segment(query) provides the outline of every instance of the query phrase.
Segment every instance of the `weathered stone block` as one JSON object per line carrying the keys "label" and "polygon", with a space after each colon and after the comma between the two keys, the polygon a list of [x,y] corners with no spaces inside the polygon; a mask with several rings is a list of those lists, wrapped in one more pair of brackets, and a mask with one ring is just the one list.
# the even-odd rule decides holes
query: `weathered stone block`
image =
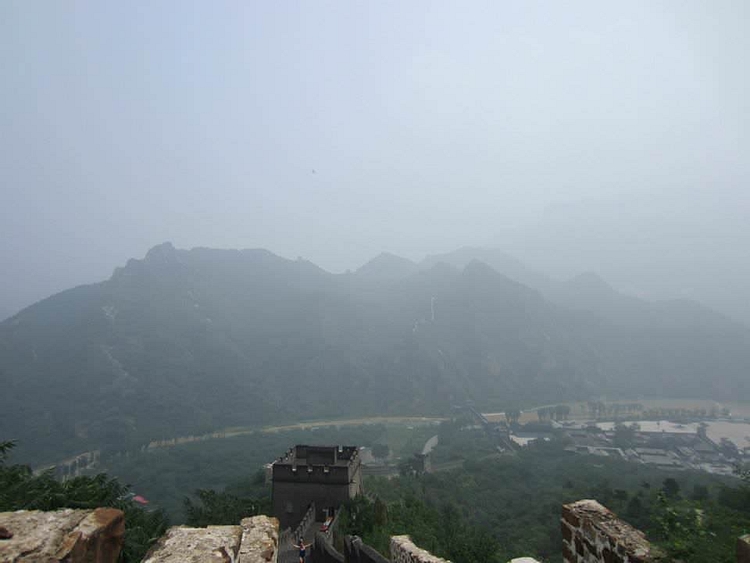
{"label": "weathered stone block", "polygon": [[142,563],[234,563],[237,559],[244,529],[240,526],[210,526],[205,528],[172,527],[167,532],[148,553]]}
{"label": "weathered stone block", "polygon": [[240,524],[242,529],[242,535],[238,563],[263,563],[276,561],[278,549],[279,522],[276,518],[265,516],[256,516],[243,519]]}
{"label": "weathered stone block", "polygon": [[574,543],[576,552],[580,557],[583,557],[585,552],[583,542],[581,538],[576,536],[574,539]]}
{"label": "weathered stone block", "polygon": [[573,532],[570,526],[569,526],[563,521],[562,520],[561,526],[561,530],[563,538],[566,542],[572,542],[573,538]]}
{"label": "weathered stone block", "polygon": [[562,517],[571,527],[578,528],[580,525],[580,520],[570,507],[571,505],[563,505],[562,513]]}
{"label": "weathered stone block", "polygon": [[750,534],[738,538],[737,543],[737,563],[750,563]]}
{"label": "weathered stone block", "polygon": [[99,508],[94,510],[79,510],[67,509],[47,512],[39,511],[21,511],[0,513],[0,527],[5,528],[11,537],[0,541],[0,561],[12,563],[53,563],[58,561],[68,563],[116,563],[122,546],[125,525],[122,511],[109,508]]}
{"label": "weathered stone block", "polygon": [[562,551],[563,559],[565,563],[576,563],[578,560],[577,556],[569,545],[563,542]]}

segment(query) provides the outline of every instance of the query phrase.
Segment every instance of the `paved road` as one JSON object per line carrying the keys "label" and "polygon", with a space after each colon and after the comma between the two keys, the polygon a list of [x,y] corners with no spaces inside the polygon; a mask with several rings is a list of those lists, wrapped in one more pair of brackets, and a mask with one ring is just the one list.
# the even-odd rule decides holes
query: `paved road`
{"label": "paved road", "polygon": [[288,425],[261,427],[242,427],[230,428],[211,433],[198,436],[185,436],[151,442],[146,449],[155,449],[173,447],[181,444],[218,439],[223,439],[232,437],[257,433],[273,433],[297,429],[309,429],[333,426],[354,426],[368,424],[426,424],[445,420],[445,418],[439,417],[382,416],[377,417],[368,417],[349,419],[302,422]]}

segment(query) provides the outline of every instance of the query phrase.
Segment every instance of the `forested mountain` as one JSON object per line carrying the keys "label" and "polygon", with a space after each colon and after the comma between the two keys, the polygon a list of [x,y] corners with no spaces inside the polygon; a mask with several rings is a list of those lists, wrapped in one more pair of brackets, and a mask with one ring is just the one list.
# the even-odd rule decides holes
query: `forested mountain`
{"label": "forested mountain", "polygon": [[376,413],[441,413],[469,399],[482,408],[587,397],[604,393],[729,397],[747,396],[750,386],[750,331],[698,305],[680,302],[648,303],[618,294],[590,275],[570,282],[571,292],[582,300],[574,309],[475,260],[460,268],[438,261],[418,266],[388,255],[351,274],[333,275],[308,262],[286,260],[263,250],[178,250],[167,243],[153,248],[143,260],[131,260],[107,281],[65,291],[33,305],[0,324],[0,427],[7,438],[19,439],[38,462],[97,447],[114,450],[137,447],[152,439],[210,431],[227,426]]}

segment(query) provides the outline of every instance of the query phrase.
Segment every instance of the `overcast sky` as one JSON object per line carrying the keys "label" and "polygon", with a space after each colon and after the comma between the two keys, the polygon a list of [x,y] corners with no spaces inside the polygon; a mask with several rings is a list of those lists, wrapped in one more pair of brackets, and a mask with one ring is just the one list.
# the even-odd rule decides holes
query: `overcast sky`
{"label": "overcast sky", "polygon": [[657,209],[656,218],[639,227],[646,242],[661,214],[683,209],[674,238],[693,229],[693,218],[702,215],[701,232],[721,231],[724,242],[736,227],[747,240],[750,127],[750,2],[708,0],[701,2],[412,1],[378,2],[101,2],[4,0],[0,7],[0,309],[13,310],[66,287],[107,278],[115,267],[168,239],[179,247],[263,247],[287,257],[303,256],[332,271],[354,268],[384,249],[414,259],[460,246],[494,244],[511,228],[544,224],[555,210],[572,205],[585,217],[588,209]]}

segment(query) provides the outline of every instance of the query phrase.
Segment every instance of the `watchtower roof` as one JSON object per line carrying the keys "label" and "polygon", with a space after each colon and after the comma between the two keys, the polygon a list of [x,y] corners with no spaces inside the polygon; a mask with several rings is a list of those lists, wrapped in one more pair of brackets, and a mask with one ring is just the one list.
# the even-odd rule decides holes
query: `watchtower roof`
{"label": "watchtower roof", "polygon": [[313,466],[320,465],[332,467],[346,467],[354,463],[358,455],[358,448],[355,446],[321,446],[295,445],[286,452],[284,456],[279,458],[273,465],[306,466]]}

